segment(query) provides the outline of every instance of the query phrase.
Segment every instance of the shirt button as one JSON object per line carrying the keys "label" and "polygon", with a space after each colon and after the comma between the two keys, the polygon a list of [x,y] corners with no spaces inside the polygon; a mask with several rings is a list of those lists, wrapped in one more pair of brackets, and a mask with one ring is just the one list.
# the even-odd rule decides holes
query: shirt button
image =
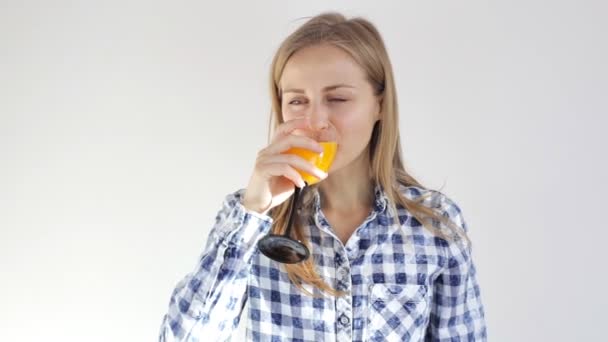
{"label": "shirt button", "polygon": [[348,325],[350,321],[350,318],[343,314],[340,318],[340,320],[339,318],[341,324],[344,325]]}

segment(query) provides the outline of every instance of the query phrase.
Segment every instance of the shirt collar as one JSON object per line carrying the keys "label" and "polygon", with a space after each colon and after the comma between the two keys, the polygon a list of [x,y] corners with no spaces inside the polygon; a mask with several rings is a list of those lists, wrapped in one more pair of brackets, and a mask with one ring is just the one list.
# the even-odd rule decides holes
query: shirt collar
{"label": "shirt collar", "polygon": [[[375,196],[373,208],[376,214],[383,213],[386,209],[388,198],[385,192],[383,187],[380,183],[376,183],[374,187],[374,194]],[[321,197],[317,186],[311,189],[312,195],[312,212],[316,215],[320,212],[321,206]]]}
{"label": "shirt collar", "polygon": [[[381,185],[378,182],[374,187],[374,191],[375,197],[372,209],[365,222],[369,222],[377,218],[381,220],[382,224],[378,225],[376,230],[387,229],[384,226],[387,222],[385,218],[386,216],[385,212],[387,207],[388,199],[386,193]],[[312,221],[310,222],[320,229],[329,233],[333,234],[331,227],[321,209],[321,198],[317,187],[312,187],[308,190],[311,192],[310,203],[311,212],[312,216],[310,217]],[[361,229],[357,229],[355,233],[360,236],[362,235],[368,234],[367,229],[365,229],[368,225],[364,224]]]}

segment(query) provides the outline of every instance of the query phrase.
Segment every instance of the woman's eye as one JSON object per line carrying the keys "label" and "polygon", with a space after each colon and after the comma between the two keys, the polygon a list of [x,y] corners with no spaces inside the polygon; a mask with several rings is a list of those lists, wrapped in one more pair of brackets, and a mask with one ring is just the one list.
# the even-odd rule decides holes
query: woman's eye
{"label": "woman's eye", "polygon": [[[327,101],[332,102],[344,102],[348,101],[346,99],[338,98],[332,98]],[[287,103],[290,105],[299,105],[303,104],[301,100],[293,100]]]}

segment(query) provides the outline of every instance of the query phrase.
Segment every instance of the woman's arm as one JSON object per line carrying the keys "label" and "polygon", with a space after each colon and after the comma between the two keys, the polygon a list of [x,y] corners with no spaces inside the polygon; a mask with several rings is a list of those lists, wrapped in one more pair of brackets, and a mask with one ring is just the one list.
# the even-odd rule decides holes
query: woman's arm
{"label": "woman's arm", "polygon": [[163,319],[160,332],[159,341],[163,342],[176,341],[210,341],[227,340],[238,325],[243,307],[247,299],[246,292],[251,260],[256,250],[257,241],[269,232],[272,222],[270,217],[247,210],[241,203],[243,189],[228,195],[216,217],[215,224],[210,233],[204,250],[194,271],[188,274],[178,282],[171,296],[168,311]]}
{"label": "woman's arm", "polygon": [[[476,269],[472,258],[470,246],[461,242],[450,242],[447,247],[446,266],[442,273],[435,281],[433,288],[433,298],[429,325],[425,341],[441,342],[446,341],[487,341],[487,337],[484,308],[481,299],[479,286],[476,277]],[[446,196],[443,207],[446,216],[466,231],[468,230],[460,208]]]}

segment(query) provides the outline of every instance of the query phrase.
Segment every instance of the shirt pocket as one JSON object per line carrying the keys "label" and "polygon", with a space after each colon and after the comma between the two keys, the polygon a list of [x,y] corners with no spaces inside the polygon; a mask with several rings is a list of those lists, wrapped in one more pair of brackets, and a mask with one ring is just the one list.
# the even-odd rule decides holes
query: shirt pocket
{"label": "shirt pocket", "polygon": [[422,341],[428,320],[428,316],[429,298],[426,285],[410,284],[400,284],[376,283],[369,286],[369,307],[367,320],[366,341]]}

